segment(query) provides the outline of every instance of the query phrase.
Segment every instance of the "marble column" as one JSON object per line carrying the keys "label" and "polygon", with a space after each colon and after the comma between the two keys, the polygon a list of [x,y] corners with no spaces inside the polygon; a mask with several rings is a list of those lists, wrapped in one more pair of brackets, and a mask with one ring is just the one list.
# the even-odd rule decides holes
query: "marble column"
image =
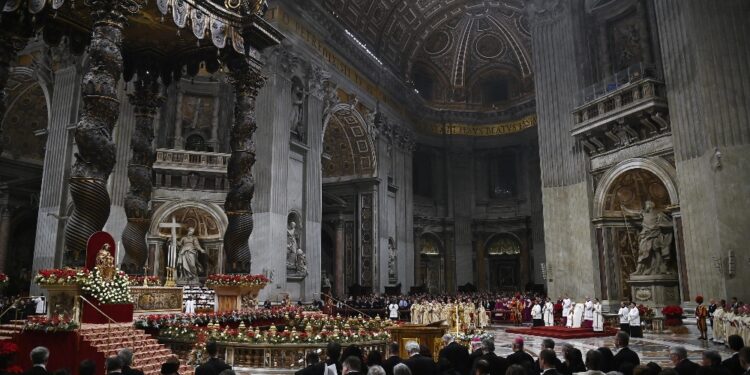
{"label": "marble column", "polygon": [[[35,274],[39,269],[63,266],[62,237],[69,202],[68,195],[68,167],[70,166],[73,152],[72,130],[77,120],[80,100],[81,78],[80,66],[77,61],[66,58],[68,65],[63,65],[55,71],[50,109],[50,117],[39,200],[32,273]],[[42,291],[34,283],[31,287],[31,295],[37,295]],[[69,255],[76,255],[71,251]]]}
{"label": "marble column", "polygon": [[[672,127],[677,175],[680,189],[680,203],[684,240],[685,263],[691,301],[699,294],[707,297],[718,296],[735,296],[742,300],[750,300],[750,273],[744,272],[750,259],[750,231],[746,230],[750,225],[750,167],[747,162],[750,158],[750,73],[747,68],[750,64],[750,24],[747,19],[750,9],[750,2],[742,0],[727,0],[719,2],[692,0],[666,0],[654,2]],[[734,275],[729,273],[730,251],[735,258],[736,270]],[[715,268],[712,257],[718,257],[724,266],[723,274]]]}
{"label": "marble column", "polygon": [[221,103],[221,96],[217,94],[214,99],[212,118],[211,129],[211,139],[209,140],[209,144],[212,148],[213,152],[219,152],[218,130],[219,126],[219,118]]}
{"label": "marble column", "polygon": [[575,144],[570,132],[573,126],[571,112],[576,106],[576,94],[585,84],[583,68],[592,66],[586,59],[589,55],[586,42],[583,1],[573,0],[551,2],[536,2],[530,8],[535,90],[537,107],[539,148],[542,182],[542,199],[546,260],[548,266],[553,267],[554,281],[549,283],[547,292],[551,295],[567,294],[572,297],[594,295],[598,274],[594,274],[594,267],[593,233],[589,209],[593,193],[587,180],[585,154]]}
{"label": "marble column", "polygon": [[309,147],[305,161],[305,173],[304,202],[306,219],[305,236],[306,253],[308,264],[308,274],[305,285],[305,295],[309,298],[319,298],[318,294],[321,288],[321,236],[322,230],[321,226],[322,218],[322,152],[323,146],[322,142],[323,106],[323,90],[312,90],[306,101],[307,109],[303,112],[307,117],[307,134],[306,139]]}
{"label": "marble column", "polygon": [[[113,135],[113,140],[116,145],[116,157],[118,161],[114,166],[107,185],[108,190],[110,197],[110,209],[109,216],[103,230],[108,232],[112,235],[116,242],[120,242],[123,231],[127,224],[127,219],[125,211],[125,200],[129,185],[128,176],[128,163],[131,153],[130,141],[134,130],[136,121],[132,104],[126,98],[128,94],[127,89],[127,84],[122,80],[118,86],[119,114]],[[125,255],[125,251],[120,251],[117,261],[119,265]]]}
{"label": "marble column", "polygon": [[183,128],[182,123],[182,110],[183,92],[181,87],[178,82],[175,86],[175,90],[177,93],[175,108],[175,114],[173,136],[173,149],[180,150],[184,149],[184,141],[182,133]]}
{"label": "marble column", "polygon": [[402,228],[405,238],[405,243],[402,250],[399,254],[401,260],[399,266],[399,273],[403,275],[403,284],[402,293],[407,293],[410,287],[416,285],[416,274],[413,272],[410,266],[418,264],[415,254],[415,247],[416,239],[414,230],[413,193],[413,159],[414,143],[410,140],[406,147],[404,154],[404,173],[403,192],[405,224]]}
{"label": "marble column", "polygon": [[472,245],[472,214],[474,186],[472,165],[473,155],[467,152],[462,152],[458,154],[452,154],[450,160],[450,179],[455,182],[461,180],[461,184],[454,183],[452,200],[455,224],[455,244],[453,251],[455,263],[450,263],[450,256],[448,257],[447,268],[451,267],[454,272],[455,288],[473,282]]}
{"label": "marble column", "polygon": [[0,198],[0,272],[7,273],[5,266],[8,251],[8,247],[10,235],[11,209],[9,206],[7,201],[3,203],[3,200],[7,200],[7,197],[3,198]]}
{"label": "marble column", "polygon": [[340,299],[345,298],[346,291],[345,282],[345,238],[344,221],[341,217],[333,221],[333,226],[335,230],[335,281],[334,279],[335,287],[335,296]]}
{"label": "marble column", "polygon": [[476,285],[479,291],[486,291],[488,283],[487,282],[487,259],[486,255],[485,246],[486,237],[484,233],[477,233],[475,236],[476,245],[476,249],[475,270],[477,276],[476,281]]}

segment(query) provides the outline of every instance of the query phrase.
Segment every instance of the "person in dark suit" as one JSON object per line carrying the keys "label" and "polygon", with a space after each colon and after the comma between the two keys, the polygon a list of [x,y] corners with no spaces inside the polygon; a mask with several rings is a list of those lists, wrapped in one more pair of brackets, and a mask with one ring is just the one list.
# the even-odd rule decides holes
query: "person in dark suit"
{"label": "person in dark suit", "polygon": [[703,352],[702,357],[702,361],[701,366],[710,372],[715,375],[731,375],[728,369],[721,365],[721,355],[716,351],[712,350],[708,350]]}
{"label": "person in dark suit", "polygon": [[439,351],[439,358],[446,358],[452,366],[460,373],[464,375],[468,375],[469,371],[469,366],[472,364],[468,361],[470,356],[467,348],[455,342],[453,336],[449,334],[445,334],[442,339],[445,346]]}
{"label": "person in dark suit", "polygon": [[636,353],[628,347],[630,335],[622,330],[615,335],[615,346],[619,349],[614,358],[614,367],[615,371],[624,372],[620,369],[626,364],[630,364],[629,368],[634,368],[640,364],[640,359],[637,353]]}
{"label": "person in dark suit", "polygon": [[734,353],[732,356],[722,362],[722,367],[726,368],[733,375],[739,375],[744,374],[745,370],[740,364],[739,356],[739,352],[744,346],[744,341],[742,337],[738,335],[730,335],[727,339],[727,343],[729,347]]}
{"label": "person in dark suit", "polygon": [[86,360],[81,361],[79,365],[78,375],[95,375],[96,371],[96,367],[95,363],[91,360],[90,359],[86,359]]}
{"label": "person in dark suit", "polygon": [[342,375],[358,375],[363,374],[362,369],[362,363],[359,357],[355,356],[346,357],[342,363]]}
{"label": "person in dark suit", "polygon": [[319,354],[311,350],[306,356],[306,362],[308,366],[302,369],[295,372],[295,375],[323,375],[325,368],[325,364],[320,362]]}
{"label": "person in dark suit", "polygon": [[520,365],[528,370],[534,368],[534,360],[529,354],[525,352],[524,347],[524,341],[523,337],[519,336],[514,339],[512,347],[513,353],[507,357],[507,362],[511,365],[515,364]]}
{"label": "person in dark suit", "polygon": [[133,353],[131,349],[127,348],[124,348],[119,351],[117,355],[120,359],[122,363],[122,375],[144,375],[144,372],[140,370],[131,368],[130,366],[132,363]]}
{"label": "person in dark suit", "polygon": [[549,349],[543,349],[539,354],[539,365],[541,369],[541,375],[560,375],[555,366],[555,364],[557,357],[554,351]]}
{"label": "person in dark suit", "polygon": [[398,343],[393,342],[389,346],[389,357],[384,361],[382,366],[387,375],[393,375],[393,370],[396,365],[403,362],[399,355],[399,351],[400,349]]}
{"label": "person in dark suit", "polygon": [[38,346],[31,350],[30,355],[30,359],[33,366],[23,374],[25,375],[50,375],[46,368],[49,358],[50,353],[47,348],[42,346]]}
{"label": "person in dark suit", "polygon": [[488,365],[490,375],[505,375],[506,371],[509,366],[508,362],[505,358],[498,356],[494,353],[495,349],[494,343],[494,339],[488,337],[481,340],[481,349],[476,351],[482,354],[477,357],[473,363],[473,367],[471,373],[472,375],[476,374],[476,368],[479,360],[484,360]]}
{"label": "person in dark suit", "polygon": [[744,347],[739,351],[738,355],[740,364],[743,369],[745,369],[744,375],[750,375],[750,347]]}
{"label": "person in dark suit", "polygon": [[[548,338],[544,338],[541,343],[542,350],[547,349],[554,351],[555,344],[554,340]],[[555,368],[559,372],[561,371],[562,361],[555,355]],[[538,358],[535,364],[535,369],[538,373],[542,373]]]}
{"label": "person in dark suit", "polygon": [[105,361],[105,366],[107,375],[122,375],[122,361],[118,356],[114,355],[109,357]]}
{"label": "person in dark suit", "polygon": [[696,375],[696,372],[700,367],[697,363],[693,362],[688,359],[687,350],[682,346],[673,346],[670,351],[670,359],[674,365],[674,370],[680,375]]}
{"label": "person in dark suit", "polygon": [[420,354],[420,347],[418,343],[410,340],[406,345],[406,350],[410,357],[403,362],[411,371],[412,375],[435,375],[437,372],[437,368],[435,363],[432,358],[424,356]]}
{"label": "person in dark suit", "polygon": [[219,375],[222,371],[227,369],[231,369],[231,366],[227,365],[224,361],[216,357],[217,355],[217,344],[212,341],[206,344],[206,353],[208,354],[209,358],[207,362],[197,367],[195,371],[195,375]]}

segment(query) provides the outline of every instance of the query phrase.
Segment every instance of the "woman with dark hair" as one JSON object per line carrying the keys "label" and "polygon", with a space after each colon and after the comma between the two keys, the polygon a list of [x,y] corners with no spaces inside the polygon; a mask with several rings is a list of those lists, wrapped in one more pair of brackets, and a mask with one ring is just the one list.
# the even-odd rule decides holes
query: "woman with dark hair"
{"label": "woman with dark hair", "polygon": [[523,366],[515,364],[517,365],[512,365],[507,368],[505,375],[527,375],[527,368],[526,370]]}
{"label": "woman with dark hair", "polygon": [[564,361],[565,366],[563,367],[568,375],[569,374],[580,372],[586,372],[587,370],[583,360],[582,353],[579,349],[575,348],[571,348],[565,352]]}
{"label": "woman with dark hair", "polygon": [[376,366],[381,366],[382,368],[383,362],[383,358],[381,352],[376,350],[375,350],[368,352],[366,363],[367,367]]}
{"label": "woman with dark hair", "polygon": [[596,349],[602,354],[601,372],[607,373],[615,370],[614,365],[614,354],[609,348],[605,347],[600,347]]}
{"label": "woman with dark hair", "polygon": [[350,357],[355,357],[359,359],[361,363],[365,363],[364,358],[364,354],[361,348],[357,345],[350,345],[344,349],[342,353],[340,359],[341,357],[342,361]]}

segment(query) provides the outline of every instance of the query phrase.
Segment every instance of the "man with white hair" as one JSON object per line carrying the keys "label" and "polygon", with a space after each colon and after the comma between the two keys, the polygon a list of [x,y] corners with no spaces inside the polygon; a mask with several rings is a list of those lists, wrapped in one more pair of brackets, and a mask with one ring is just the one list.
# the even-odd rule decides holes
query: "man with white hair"
{"label": "man with white hair", "polygon": [[403,362],[411,371],[412,375],[437,375],[437,368],[435,363],[432,358],[420,355],[420,345],[415,341],[408,341],[405,346],[409,358]]}
{"label": "man with white hair", "polygon": [[453,336],[450,334],[445,334],[442,339],[444,346],[439,353],[439,359],[447,359],[452,366],[459,372],[464,375],[468,375],[471,364],[469,358],[470,356],[467,348],[455,342]]}
{"label": "man with white hair", "polygon": [[[486,337],[481,340],[481,348],[479,351],[481,355],[475,358],[473,363],[475,367],[478,360],[485,360],[489,365],[489,375],[505,375],[506,371],[509,366],[509,362],[505,358],[498,356],[494,353],[495,349],[494,341],[494,337]],[[473,369],[470,374],[475,374],[477,370]]]}
{"label": "man with white hair", "polygon": [[49,358],[50,353],[48,349],[42,346],[38,346],[31,350],[30,354],[30,358],[32,366],[28,371],[26,371],[25,375],[50,375],[46,368]]}

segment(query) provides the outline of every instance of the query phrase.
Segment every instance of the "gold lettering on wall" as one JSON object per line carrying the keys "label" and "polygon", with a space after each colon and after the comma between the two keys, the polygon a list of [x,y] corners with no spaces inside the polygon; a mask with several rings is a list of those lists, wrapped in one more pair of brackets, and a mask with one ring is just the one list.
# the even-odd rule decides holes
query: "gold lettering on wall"
{"label": "gold lettering on wall", "polygon": [[530,115],[519,120],[501,123],[485,125],[481,125],[458,123],[425,123],[417,125],[417,129],[420,133],[434,135],[449,135],[472,136],[495,136],[514,133],[536,126],[537,122],[537,115]]}

